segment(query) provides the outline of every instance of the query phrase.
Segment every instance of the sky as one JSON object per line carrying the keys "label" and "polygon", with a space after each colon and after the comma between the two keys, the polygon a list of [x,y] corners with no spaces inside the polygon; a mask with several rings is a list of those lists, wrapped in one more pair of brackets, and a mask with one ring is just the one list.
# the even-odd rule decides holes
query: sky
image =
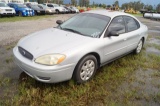
{"label": "sky", "polygon": [[[120,5],[124,4],[122,3],[127,3],[131,1],[133,2],[136,1],[140,1],[144,3],[145,4],[154,5],[152,6],[159,4],[160,2],[160,0],[118,0]],[[90,0],[91,5],[93,2],[94,1],[96,3],[101,3],[104,4],[102,3],[109,5],[111,5],[117,0]]]}

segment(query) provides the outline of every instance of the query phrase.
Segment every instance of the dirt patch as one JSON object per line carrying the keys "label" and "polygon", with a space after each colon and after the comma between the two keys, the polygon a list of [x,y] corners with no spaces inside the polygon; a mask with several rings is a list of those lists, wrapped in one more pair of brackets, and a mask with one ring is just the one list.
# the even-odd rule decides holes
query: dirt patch
{"label": "dirt patch", "polygon": [[148,43],[150,43],[160,45],[160,39],[153,38],[149,38],[151,39],[148,39]]}
{"label": "dirt patch", "polygon": [[147,53],[153,54],[160,55],[160,50],[157,49],[153,47],[148,47],[146,50]]}
{"label": "dirt patch", "polygon": [[159,94],[160,92],[160,70],[146,69],[145,70],[139,69],[132,75],[120,86],[116,92],[119,92],[118,96],[119,95],[121,99],[121,100],[128,99],[133,102],[130,103],[132,104],[139,105],[143,105],[158,106],[160,105],[159,98],[157,98],[157,94]]}

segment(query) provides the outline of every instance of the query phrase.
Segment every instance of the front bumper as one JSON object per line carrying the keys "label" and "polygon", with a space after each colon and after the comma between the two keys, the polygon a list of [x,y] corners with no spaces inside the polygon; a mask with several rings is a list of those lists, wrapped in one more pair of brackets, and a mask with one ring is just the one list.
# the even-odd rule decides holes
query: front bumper
{"label": "front bumper", "polygon": [[69,80],[73,77],[72,76],[75,66],[75,64],[61,65],[50,66],[46,66],[38,64],[35,63],[35,62],[28,59],[22,56],[19,52],[16,46],[13,50],[14,58],[16,64],[27,74],[33,78],[39,81],[49,83],[55,83],[64,81]]}
{"label": "front bumper", "polygon": [[65,10],[61,10],[58,12],[62,13],[66,13],[66,11]]}
{"label": "front bumper", "polygon": [[15,16],[15,13],[0,13],[1,16]]}
{"label": "front bumper", "polygon": [[53,11],[47,11],[44,13],[49,14],[53,14],[57,12]]}
{"label": "front bumper", "polygon": [[35,15],[34,12],[22,12],[22,15],[25,16],[34,16]]}

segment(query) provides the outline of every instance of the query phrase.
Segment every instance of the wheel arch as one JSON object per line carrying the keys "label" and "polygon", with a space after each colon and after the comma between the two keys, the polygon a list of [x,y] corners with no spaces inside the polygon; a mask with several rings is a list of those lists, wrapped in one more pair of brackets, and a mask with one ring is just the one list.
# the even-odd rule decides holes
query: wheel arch
{"label": "wheel arch", "polygon": [[142,40],[144,46],[145,41],[145,37],[144,36],[141,38]]}
{"label": "wheel arch", "polygon": [[74,72],[81,60],[85,57],[89,55],[91,55],[95,56],[95,57],[97,60],[97,68],[100,68],[100,63],[101,59],[99,54],[96,52],[91,52],[89,53],[88,53],[82,56],[78,61],[75,67],[73,72],[72,77],[73,79],[73,76]]}

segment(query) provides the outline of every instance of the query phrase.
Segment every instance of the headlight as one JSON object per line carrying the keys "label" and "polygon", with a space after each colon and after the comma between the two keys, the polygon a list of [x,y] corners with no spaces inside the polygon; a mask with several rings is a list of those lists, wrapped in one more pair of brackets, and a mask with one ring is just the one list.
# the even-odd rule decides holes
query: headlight
{"label": "headlight", "polygon": [[41,11],[36,11],[39,12]]}
{"label": "headlight", "polygon": [[59,54],[49,54],[47,55],[41,56],[36,59],[35,60],[36,63],[45,65],[49,65],[50,66],[58,64],[62,62],[66,57],[65,55]]}
{"label": "headlight", "polygon": [[26,10],[21,11],[24,12],[26,12]]}
{"label": "headlight", "polygon": [[53,11],[49,9],[48,11],[51,12]]}

